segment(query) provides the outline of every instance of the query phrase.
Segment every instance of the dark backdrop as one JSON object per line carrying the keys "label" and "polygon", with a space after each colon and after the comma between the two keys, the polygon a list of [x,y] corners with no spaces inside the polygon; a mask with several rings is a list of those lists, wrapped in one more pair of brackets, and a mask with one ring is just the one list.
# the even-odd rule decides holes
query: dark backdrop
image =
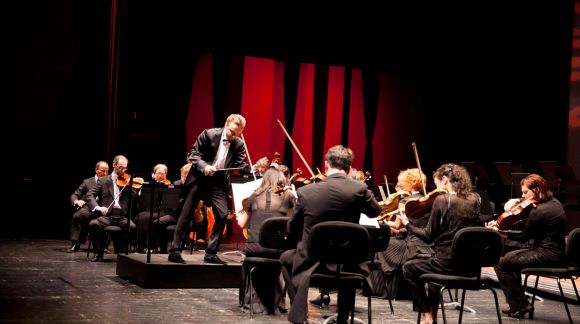
{"label": "dark backdrop", "polygon": [[[5,135],[5,169],[13,192],[0,234],[4,237],[67,237],[71,211],[67,199],[82,179],[92,176],[95,162],[103,158],[110,162],[116,153],[129,156],[131,172],[145,175],[156,162],[166,162],[170,168],[170,178],[176,179],[187,152],[185,123],[196,59],[208,51],[217,57],[244,55],[272,58],[286,62],[310,62],[387,72],[416,85],[415,103],[419,113],[416,119],[399,121],[419,126],[413,136],[420,144],[422,165],[428,175],[441,162],[478,161],[508,161],[531,163],[540,160],[566,161],[566,140],[573,6],[573,1],[458,4],[410,2],[406,4],[355,4],[326,6],[294,3],[285,7],[254,3],[250,5],[215,3],[210,6],[182,1],[157,2],[117,1],[119,55],[116,93],[115,128],[111,130],[108,82],[111,1],[55,1],[13,5],[7,10],[13,18],[9,36],[4,41],[10,55],[6,63],[8,83],[4,109],[18,129]],[[216,101],[216,124],[223,124],[220,112],[228,103]],[[389,154],[410,156],[409,152],[389,152]]]}

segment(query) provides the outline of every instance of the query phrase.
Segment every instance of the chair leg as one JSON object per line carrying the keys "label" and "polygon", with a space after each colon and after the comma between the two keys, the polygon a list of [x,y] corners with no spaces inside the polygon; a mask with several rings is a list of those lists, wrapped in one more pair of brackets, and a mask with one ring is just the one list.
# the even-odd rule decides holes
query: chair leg
{"label": "chair leg", "polygon": [[464,304],[466,291],[464,288],[462,291],[462,294],[460,306],[460,311],[458,323],[459,324],[462,322],[462,317],[464,308]]}
{"label": "chair leg", "polygon": [[563,302],[569,319],[570,323],[573,324],[573,323],[569,309],[566,301],[566,297],[565,296],[561,285],[560,278],[558,278],[557,281],[560,292],[562,298],[562,302]]}
{"label": "chair leg", "polygon": [[497,294],[493,288],[486,285],[482,288],[486,289],[491,290],[494,296],[494,298],[496,309],[496,313],[498,317],[498,320],[499,324],[502,324],[501,316],[500,311],[498,298]]}
{"label": "chair leg", "polygon": [[249,273],[249,277],[250,295],[250,319],[253,319],[253,308],[254,302],[253,304],[254,291],[252,279],[253,275],[253,271],[257,268],[253,266]]}
{"label": "chair leg", "polygon": [[443,293],[446,288],[445,286],[441,286],[440,293],[439,292],[440,298],[440,306],[442,313],[443,322],[444,324],[448,323],[446,321],[445,310],[443,298]]}
{"label": "chair leg", "polygon": [[368,323],[371,324],[372,322],[371,318],[372,318],[371,301],[371,295],[372,293],[369,289],[368,296]]}

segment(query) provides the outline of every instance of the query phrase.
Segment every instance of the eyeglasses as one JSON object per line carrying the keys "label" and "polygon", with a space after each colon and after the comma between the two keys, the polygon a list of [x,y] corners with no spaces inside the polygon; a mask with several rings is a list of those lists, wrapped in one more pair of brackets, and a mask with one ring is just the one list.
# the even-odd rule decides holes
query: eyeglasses
{"label": "eyeglasses", "polygon": [[120,170],[124,171],[128,170],[128,167],[124,166],[117,166],[114,168],[116,168]]}

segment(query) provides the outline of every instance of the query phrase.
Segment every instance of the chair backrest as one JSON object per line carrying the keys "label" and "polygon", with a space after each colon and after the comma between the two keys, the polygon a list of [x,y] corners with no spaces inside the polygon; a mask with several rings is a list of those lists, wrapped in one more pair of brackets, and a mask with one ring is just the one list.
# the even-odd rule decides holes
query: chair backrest
{"label": "chair backrest", "polygon": [[271,217],[264,220],[260,229],[259,238],[259,243],[262,247],[267,248],[282,250],[287,250],[293,248],[296,243],[292,242],[289,236],[287,228],[288,221],[288,217],[278,216],[276,217]]}
{"label": "chair backrest", "polygon": [[566,254],[568,262],[568,266],[573,267],[580,267],[580,228],[576,228],[569,233],[568,240],[566,246]]}
{"label": "chair backrest", "polygon": [[307,246],[307,251],[309,258],[313,261],[336,264],[357,264],[368,260],[370,253],[369,235],[367,230],[361,225],[348,222],[338,221],[329,221],[316,224],[313,226],[308,237]]}
{"label": "chair backrest", "polygon": [[368,225],[362,226],[367,230],[369,235],[370,245],[369,249],[371,254],[377,252],[386,250],[390,241],[390,236],[391,230],[390,226],[381,223],[379,228],[372,226]]}
{"label": "chair backrest", "polygon": [[467,227],[459,230],[455,235],[452,244],[452,257],[454,266],[471,274],[480,274],[482,267],[488,267],[497,265],[502,253],[502,242],[501,237],[497,231],[483,227]]}

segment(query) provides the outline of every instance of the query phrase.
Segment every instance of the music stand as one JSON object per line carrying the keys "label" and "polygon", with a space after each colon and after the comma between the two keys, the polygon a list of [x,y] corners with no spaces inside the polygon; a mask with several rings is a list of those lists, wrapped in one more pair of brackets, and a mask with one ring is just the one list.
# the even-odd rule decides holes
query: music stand
{"label": "music stand", "polygon": [[519,172],[513,172],[511,173],[510,173],[512,181],[511,182],[511,198],[515,198],[514,197],[518,198],[522,196],[521,186],[519,185],[522,179],[528,176],[531,173]]}
{"label": "music stand", "polygon": [[[142,206],[149,206],[150,215],[149,218],[149,230],[153,230],[153,214],[156,209],[158,210],[157,217],[159,218],[160,209],[169,209],[174,210],[178,207],[181,188],[179,186],[150,183],[144,183],[141,192],[140,201]],[[151,254],[150,235],[148,232],[147,239],[147,263],[150,263]]]}

